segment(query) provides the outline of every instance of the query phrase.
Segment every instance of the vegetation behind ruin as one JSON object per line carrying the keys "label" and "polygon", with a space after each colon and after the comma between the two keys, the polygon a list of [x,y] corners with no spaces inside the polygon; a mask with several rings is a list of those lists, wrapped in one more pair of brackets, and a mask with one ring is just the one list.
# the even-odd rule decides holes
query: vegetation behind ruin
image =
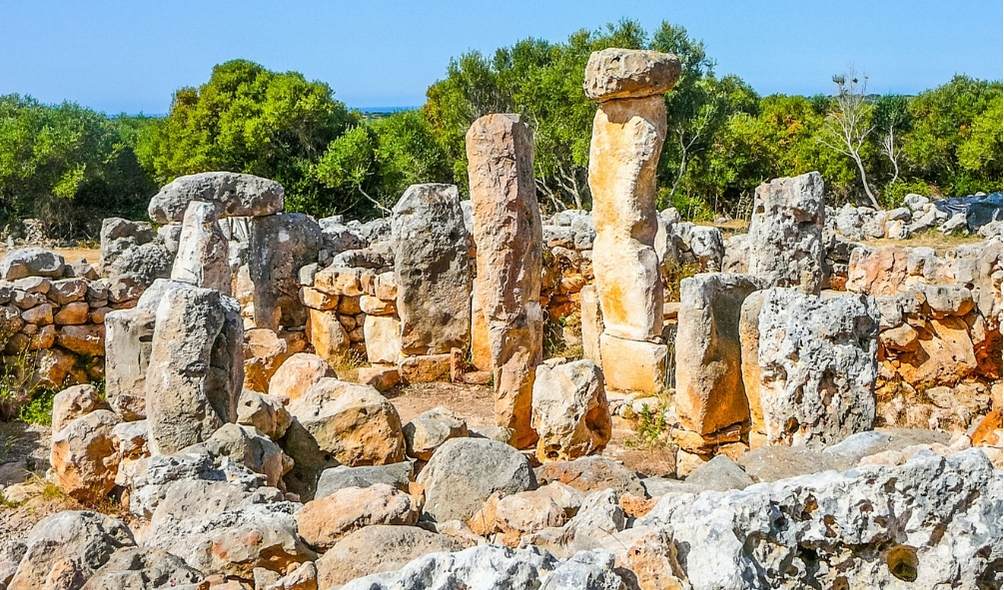
{"label": "vegetation behind ruin", "polygon": [[450,61],[444,77],[430,86],[422,108],[373,118],[348,109],[329,86],[294,72],[272,72],[250,61],[236,60],[216,66],[205,85],[177,90],[167,117],[109,116],[69,103],[49,106],[20,95],[0,96],[0,216],[3,222],[37,216],[61,233],[95,237],[97,231],[86,221],[113,215],[144,218],[143,206],[157,187],[180,175],[213,170],[241,171],[276,179],[286,187],[288,208],[320,216],[343,213],[356,217],[374,217],[393,204],[407,185],[418,182],[453,182],[465,190],[467,177],[463,135],[474,118],[491,111],[520,113],[534,129],[536,179],[542,208],[591,207],[587,178],[588,148],[594,107],[582,93],[583,68],[590,52],[606,47],[651,48],[678,54],[684,70],[676,89],[667,95],[669,129],[659,170],[659,206],[676,206],[686,218],[706,219],[718,215],[741,217],[748,211],[753,189],[766,179],[820,170],[832,195],[830,202],[867,202],[856,162],[836,146],[842,83],[853,84],[863,98],[859,133],[865,138],[859,151],[865,176],[883,206],[897,205],[905,193],[957,195],[1001,189],[1002,83],[960,76],[916,96],[869,95],[866,78],[837,78],[834,96],[759,95],[737,75],[720,76],[701,42],[689,36],[684,28],[664,23],[648,34],[639,22],[626,21],[594,31],[577,31],[562,43],[527,38],[487,56],[473,51]]}

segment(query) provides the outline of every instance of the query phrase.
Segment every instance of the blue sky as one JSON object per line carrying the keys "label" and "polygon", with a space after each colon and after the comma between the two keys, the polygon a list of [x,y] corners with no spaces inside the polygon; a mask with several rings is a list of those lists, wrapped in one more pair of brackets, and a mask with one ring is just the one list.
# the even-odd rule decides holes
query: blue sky
{"label": "blue sky", "polygon": [[355,107],[421,104],[426,86],[443,75],[449,59],[471,49],[488,51],[530,36],[560,41],[576,29],[597,27],[624,17],[638,19],[650,31],[663,19],[684,25],[694,37],[703,39],[721,74],[737,73],[761,93],[783,92],[808,94],[829,91],[831,74],[851,66],[870,75],[871,91],[912,93],[945,82],[955,73],[1000,80],[1002,65],[1002,4],[1000,0],[844,0],[840,2],[801,0],[527,1],[523,0],[447,2],[438,0],[326,2],[278,1],[92,1],[0,0],[0,94],[19,92],[50,102],[66,99],[107,112],[165,113],[175,88],[204,82],[214,64],[233,58],[248,58],[276,70],[296,70],[330,84],[338,98]]}

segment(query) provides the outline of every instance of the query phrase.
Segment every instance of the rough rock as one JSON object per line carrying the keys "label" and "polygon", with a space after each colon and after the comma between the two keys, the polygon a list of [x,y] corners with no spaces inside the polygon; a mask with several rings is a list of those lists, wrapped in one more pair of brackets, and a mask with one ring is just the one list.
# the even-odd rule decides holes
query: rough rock
{"label": "rough rock", "polygon": [[612,488],[592,493],[586,496],[574,517],[561,527],[548,528],[526,536],[526,542],[541,546],[559,557],[569,557],[580,551],[586,551],[605,547],[613,536],[627,527],[627,518],[617,499],[618,494]]}
{"label": "rough rock", "polygon": [[284,202],[284,190],[280,184],[271,180],[251,175],[228,172],[208,172],[179,177],[163,187],[151,200],[148,207],[149,216],[156,223],[182,222],[188,205],[192,201],[204,201],[213,204],[219,217],[232,216],[256,216],[271,215],[282,211]]}
{"label": "rough rock", "polygon": [[201,514],[190,518],[169,519],[152,528],[145,543],[147,547],[161,549],[184,559],[189,566],[208,575],[219,574],[250,582],[256,567],[284,573],[291,566],[315,559],[315,555],[297,536],[295,515],[301,505],[292,502],[270,501],[260,503],[253,498],[242,502],[239,506],[208,515]]}
{"label": "rough rock", "polygon": [[822,239],[825,213],[823,179],[817,171],[794,177],[774,179],[757,187],[754,199],[754,207],[747,239],[756,247],[749,249],[747,261],[748,274],[764,279],[769,286],[797,287],[812,293],[820,293],[824,278],[824,249]]}
{"label": "rough rock", "polygon": [[253,315],[255,326],[278,330],[282,327],[295,327],[304,325],[306,318],[305,309],[300,302],[298,272],[300,268],[317,260],[319,251],[323,245],[323,237],[320,226],[312,217],[299,213],[283,213],[252,218],[250,222],[250,235],[248,241],[249,258],[247,265],[248,277],[252,283]]}
{"label": "rough rock", "polygon": [[981,452],[972,449],[947,458],[922,454],[901,467],[865,467],[841,473],[828,471],[735,491],[668,495],[636,525],[657,527],[672,536],[676,545],[689,548],[680,561],[692,588],[901,587],[992,587],[1002,582],[997,564],[1001,558],[1001,478]]}
{"label": "rough rock", "polygon": [[320,550],[330,549],[341,538],[353,531],[372,525],[413,525],[417,523],[419,515],[418,507],[409,494],[387,484],[379,483],[365,488],[353,487],[341,488],[328,495],[308,502],[297,515],[299,536],[313,547]]}
{"label": "rough rock", "polygon": [[171,273],[174,256],[158,241],[152,241],[128,249],[123,252],[109,265],[104,269],[105,273],[110,279],[133,282],[140,288],[151,285],[157,278],[168,278]]}
{"label": "rough rock", "polygon": [[591,456],[568,461],[560,461],[547,463],[536,470],[536,477],[541,484],[555,481],[564,483],[584,493],[612,489],[619,494],[629,493],[640,496],[645,496],[645,489],[639,477],[622,464],[605,457]]}
{"label": "rough rock", "polygon": [[65,262],[63,257],[55,252],[35,247],[16,249],[7,253],[0,260],[0,279],[12,281],[26,277],[40,277],[61,278],[64,272]]}
{"label": "rough rock", "polygon": [[418,477],[418,483],[423,486],[426,496],[423,516],[438,522],[457,519],[467,521],[494,492],[509,494],[536,488],[536,479],[528,461],[522,454],[506,444],[485,439],[465,438],[456,438],[447,441],[439,447]]}
{"label": "rough rock", "polygon": [[795,444],[816,445],[834,442],[854,433],[872,429],[875,417],[875,399],[874,388],[877,371],[877,351],[878,313],[873,299],[860,295],[839,295],[821,298],[791,289],[776,288],[765,291],[759,318],[760,401],[768,441],[773,444]]}
{"label": "rough rock", "polygon": [[115,485],[118,462],[112,430],[120,420],[113,411],[99,409],[73,420],[53,435],[50,459],[56,483],[63,492],[76,499],[91,503],[97,503],[104,499]]}
{"label": "rough rock", "polygon": [[145,222],[132,221],[116,217],[103,218],[99,235],[100,241],[100,260],[99,267],[103,269],[109,267],[119,255],[131,248],[152,241],[155,235],[151,225]]}
{"label": "rough rock", "polygon": [[593,362],[588,360],[580,360],[562,364],[543,364],[538,367],[533,390],[533,418],[532,425],[539,437],[535,454],[540,461],[566,460],[600,452],[611,438],[612,424],[604,387],[603,374]]}
{"label": "rough rock", "polygon": [[[373,588],[369,584],[361,581],[345,584],[362,576],[389,571],[406,566],[412,560],[431,553],[438,555],[461,548],[457,542],[448,536],[430,532],[420,528],[411,526],[373,525],[358,530],[344,537],[316,561],[319,588],[334,588],[344,584],[343,588]],[[410,586],[417,589],[424,586]]]}
{"label": "rough rock", "polygon": [[150,431],[150,452],[168,454],[206,439],[221,426],[236,419],[236,406],[243,382],[242,347],[243,343],[242,326],[236,301],[213,290],[196,287],[184,286],[166,292],[158,305],[145,387],[146,415]]}
{"label": "rough rock", "polygon": [[676,403],[679,419],[684,427],[702,435],[709,434],[749,420],[750,416],[742,381],[742,349],[740,341],[740,313],[744,300],[761,285],[753,276],[734,274],[706,273],[683,279],[681,283],[681,304],[678,314],[678,326],[675,345]]}
{"label": "rough rock", "polygon": [[604,332],[600,337],[600,354],[603,370],[605,385],[608,390],[617,390],[652,395],[660,393],[665,387],[668,375],[669,361],[669,348],[664,344],[621,338]]}
{"label": "rough rock", "polygon": [[401,323],[401,348],[403,353],[418,355],[448,353],[453,348],[467,348],[470,321],[471,270],[468,255],[468,236],[464,224],[457,188],[453,185],[433,184],[417,184],[408,188],[394,207],[391,221],[394,249],[394,271],[398,287],[397,308]]}
{"label": "rough rock", "polygon": [[413,462],[409,460],[401,462],[382,465],[351,467],[341,465],[325,469],[321,474],[317,482],[316,491],[314,495],[315,499],[329,495],[342,488],[351,487],[365,488],[379,483],[390,485],[402,491],[408,491],[414,468]]}
{"label": "rough rock", "polygon": [[182,452],[189,453],[207,453],[213,457],[226,457],[264,475],[269,486],[279,487],[283,476],[292,468],[292,461],[278,445],[255,428],[231,423],[222,426],[205,441],[187,448]]}
{"label": "rough rock", "polygon": [[289,413],[278,398],[267,394],[263,394],[245,389],[242,392],[238,401],[236,420],[238,424],[254,427],[268,437],[274,440],[280,440],[290,425],[292,419]]}
{"label": "rough rock", "polygon": [[734,461],[725,455],[719,455],[714,457],[709,461],[698,466],[687,476],[686,483],[696,486],[702,490],[710,490],[723,491],[733,489],[742,489],[754,483],[753,479]]}
{"label": "rough rock", "polygon": [[584,90],[589,99],[604,101],[614,99],[646,97],[656,95],[661,95],[672,89],[681,73],[681,66],[679,60],[675,55],[656,51],[611,48],[591,53],[585,69]]}
{"label": "rough rock", "polygon": [[171,279],[215,290],[227,295],[231,294],[231,271],[228,264],[229,245],[217,222],[217,212],[212,204],[200,201],[191,201],[186,210],[179,240],[179,247],[171,272]]}
{"label": "rough rock", "polygon": [[467,132],[466,143],[472,210],[473,235],[477,246],[477,272],[474,308],[483,315],[487,335],[496,396],[495,411],[497,425],[510,431],[510,442],[521,449],[532,444],[536,437],[530,425],[532,392],[535,368],[542,358],[543,316],[539,303],[542,261],[542,231],[533,170],[533,137],[529,127],[514,114],[490,114],[476,120]]}
{"label": "rough rock", "polygon": [[54,433],[58,432],[73,420],[84,415],[99,409],[108,409],[108,405],[101,397],[96,387],[91,384],[81,384],[64,389],[53,397],[51,426]]}
{"label": "rough rock", "polygon": [[394,463],[402,461],[405,455],[405,445],[399,417],[393,405],[373,388],[363,385],[343,382],[333,378],[324,378],[311,387],[304,395],[290,402],[288,409],[294,419],[282,442],[283,448],[294,460],[295,464],[286,481],[289,488],[305,497],[311,497],[319,475],[324,469],[341,464],[352,466]]}
{"label": "rough rock", "polygon": [[137,547],[123,547],[114,552],[105,564],[94,573],[83,586],[81,590],[154,590],[174,588],[194,589],[204,579],[202,573],[188,566],[181,558],[160,550],[150,550]]}
{"label": "rough rock", "polygon": [[469,436],[467,425],[463,419],[445,407],[436,407],[420,414],[404,425],[403,430],[406,446],[407,455],[427,462],[432,456],[436,449],[449,439]]}
{"label": "rough rock", "polygon": [[274,372],[268,384],[268,393],[283,403],[289,403],[303,396],[303,394],[321,380],[334,374],[328,363],[313,353],[301,352],[288,357]]}
{"label": "rough rock", "polygon": [[86,579],[108,562],[113,553],[120,548],[135,545],[133,536],[128,527],[118,520],[93,511],[62,511],[47,517],[35,524],[25,539],[26,549],[13,577],[6,586],[7,590],[69,590],[80,588]]}

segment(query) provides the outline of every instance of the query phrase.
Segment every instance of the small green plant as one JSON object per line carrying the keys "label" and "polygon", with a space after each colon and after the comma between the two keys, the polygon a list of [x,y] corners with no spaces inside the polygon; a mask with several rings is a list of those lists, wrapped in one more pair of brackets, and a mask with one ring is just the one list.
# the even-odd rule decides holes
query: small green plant
{"label": "small green plant", "polygon": [[0,508],[13,509],[19,507],[20,503],[7,499],[1,490],[0,493]]}
{"label": "small green plant", "polygon": [[53,402],[56,391],[51,389],[43,389],[41,388],[36,390],[30,401],[22,406],[18,414],[18,419],[29,424],[47,426],[51,425],[52,421],[52,416]]}
{"label": "small green plant", "polygon": [[13,355],[4,357],[0,363],[0,420],[9,421],[18,416],[23,406],[31,401],[38,387],[33,383],[34,369],[33,363],[34,357],[27,351]]}

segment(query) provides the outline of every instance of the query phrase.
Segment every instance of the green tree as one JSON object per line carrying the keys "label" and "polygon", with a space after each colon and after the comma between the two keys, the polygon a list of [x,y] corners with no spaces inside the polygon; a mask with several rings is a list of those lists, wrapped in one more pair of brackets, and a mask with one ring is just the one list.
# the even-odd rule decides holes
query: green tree
{"label": "green tree", "polygon": [[55,231],[69,235],[96,234],[92,221],[108,215],[136,215],[137,209],[144,208],[153,184],[140,167],[133,149],[134,134],[127,132],[146,123],[139,120],[113,119],[74,104],[45,105],[29,97],[9,95],[0,97],[0,216],[6,221],[28,217],[40,217]]}
{"label": "green tree", "polygon": [[163,122],[142,132],[139,150],[145,165],[160,184],[180,175],[216,170],[244,172],[275,179],[284,185],[287,195],[287,209],[313,211],[343,207],[336,200],[339,194],[317,182],[311,171],[329,144],[356,121],[343,104],[334,99],[331,89],[324,83],[308,81],[297,72],[274,72],[250,61],[234,60],[215,66],[209,80],[198,88],[182,88],[176,92],[169,114]]}

